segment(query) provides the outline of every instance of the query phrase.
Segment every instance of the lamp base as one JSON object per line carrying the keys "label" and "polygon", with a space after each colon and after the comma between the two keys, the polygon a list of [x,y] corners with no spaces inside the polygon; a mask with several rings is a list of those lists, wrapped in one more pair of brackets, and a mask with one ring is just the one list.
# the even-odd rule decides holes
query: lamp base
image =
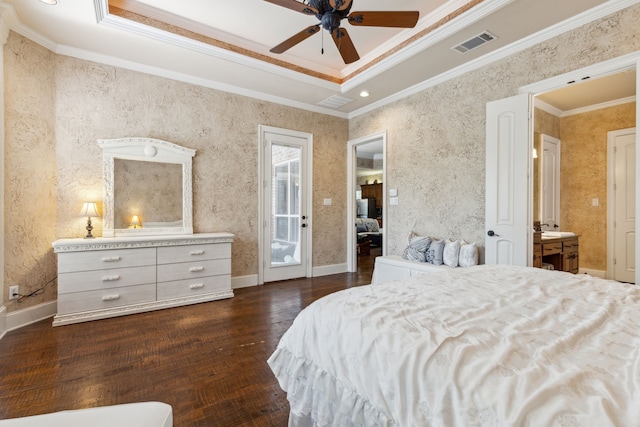
{"label": "lamp base", "polygon": [[92,234],[92,230],[93,228],[91,224],[91,220],[89,216],[88,218],[87,225],[86,229],[88,233],[85,237],[85,239],[91,239],[95,237]]}

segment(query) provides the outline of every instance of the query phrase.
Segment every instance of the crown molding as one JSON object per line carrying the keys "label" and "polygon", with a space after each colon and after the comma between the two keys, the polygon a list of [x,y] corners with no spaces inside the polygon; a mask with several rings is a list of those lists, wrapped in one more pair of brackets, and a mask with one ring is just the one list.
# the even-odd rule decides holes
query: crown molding
{"label": "crown molding", "polygon": [[19,34],[52,51],[56,50],[56,44],[47,38],[29,28],[22,23],[14,9],[13,5],[2,2],[0,2],[0,11],[2,14],[2,23],[0,23],[0,37],[2,37],[2,43],[5,43],[10,30],[14,31]]}
{"label": "crown molding", "polygon": [[[433,11],[423,19],[412,29],[408,29],[398,34],[365,55],[361,58],[362,63],[369,64],[379,58],[383,58],[392,61],[391,67],[407,59],[403,56],[401,60],[400,57],[404,50],[419,43],[425,43],[424,39],[432,36],[439,28],[430,32],[429,34],[391,56],[387,58],[384,57],[386,53],[420,33],[428,30],[428,28],[438,23],[442,19],[453,14],[468,4],[470,0],[457,0],[450,3],[446,3]],[[341,75],[343,78],[356,73],[364,66],[358,63],[354,63],[347,66],[342,70]],[[473,21],[475,13],[480,13],[480,5],[477,5],[458,18],[459,20],[468,15]],[[369,69],[362,72],[369,74]],[[434,43],[432,43],[419,50],[423,49]],[[514,0],[506,0],[509,2]]]}
{"label": "crown molding", "polygon": [[341,88],[344,93],[360,85],[364,84],[372,78],[381,74],[417,54],[454,34],[460,29],[472,24],[512,2],[514,0],[495,0],[497,1],[485,2],[475,6],[455,19],[435,29],[415,42],[405,47],[395,54],[383,59],[378,63],[343,83]]}
{"label": "crown molding", "polygon": [[578,114],[581,114],[606,108],[613,107],[624,104],[631,103],[636,101],[636,96],[632,96],[628,97],[619,99],[596,104],[588,106],[565,111],[561,113],[560,117],[565,117]]}
{"label": "crown molding", "polygon": [[[634,5],[640,3],[640,0],[611,0],[607,2],[545,29],[504,47],[496,50],[439,75],[359,109],[348,114],[349,119],[357,117],[437,85],[505,58],[564,33],[596,20]],[[567,80],[563,80],[562,83],[558,82],[558,87],[566,84]]]}
{"label": "crown molding", "polygon": [[[366,106],[350,113],[339,112],[334,110],[211,80],[150,66],[97,53],[57,44],[22,24],[11,5],[0,2],[0,10],[2,14],[1,30],[3,25],[54,52],[60,54],[159,76],[273,103],[336,117],[348,119],[354,118],[427,89],[507,57],[546,40],[613,13],[639,3],[640,0],[611,0],[603,4],[502,48]],[[422,41],[409,46],[341,85],[310,76],[291,70],[198,42],[201,52],[211,55],[214,50],[217,57],[249,66],[253,68],[318,87],[342,93],[386,70],[410,56],[447,36],[449,32],[454,31],[453,25],[446,24],[434,31]],[[117,28],[131,30],[122,26],[122,19],[108,15],[108,4],[106,0],[94,0],[97,21]],[[457,21],[458,24],[466,25],[480,18],[482,13],[490,13],[487,8],[502,6],[513,0],[499,0],[486,5],[480,4],[460,17],[468,21]],[[177,36],[167,38],[167,33],[154,29],[155,36],[173,44]],[[142,34],[148,33],[148,27],[134,29]],[[567,84],[565,80],[558,83],[558,87]],[[196,42],[186,48],[193,49]]]}
{"label": "crown molding", "polygon": [[[339,84],[280,66],[225,49],[159,29],[113,15],[108,13],[108,0],[93,0],[99,4],[96,8],[98,23],[115,29],[120,30],[149,39],[172,45],[252,68],[318,87],[336,91],[340,90]],[[326,69],[320,70],[314,65],[314,70],[329,76],[335,75],[335,70]],[[107,12],[105,16],[105,6]]]}
{"label": "crown molding", "polygon": [[563,113],[563,111],[539,99],[534,97],[534,108],[537,108],[550,114],[556,117],[560,117]]}
{"label": "crown molding", "polygon": [[281,97],[247,89],[236,86],[218,82],[210,79],[206,79],[143,64],[93,52],[79,49],[67,46],[60,46],[56,51],[56,53],[76,58],[95,62],[153,75],[179,81],[234,94],[290,107],[346,119],[347,115],[346,113]]}

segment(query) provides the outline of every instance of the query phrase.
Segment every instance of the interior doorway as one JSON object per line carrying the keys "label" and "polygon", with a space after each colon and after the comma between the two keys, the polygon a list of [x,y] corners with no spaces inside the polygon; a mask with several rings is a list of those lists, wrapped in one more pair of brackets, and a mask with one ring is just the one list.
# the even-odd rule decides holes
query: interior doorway
{"label": "interior doorway", "polygon": [[[542,133],[539,138],[540,148],[533,153],[537,153],[537,160],[534,154],[534,169],[536,161],[539,163],[539,181],[534,183],[534,201],[538,198],[540,204],[539,211],[539,219],[542,231],[554,231],[561,229],[560,218],[560,198],[561,140]],[[534,222],[537,220],[534,209]],[[536,183],[538,188],[536,192]]]}
{"label": "interior doorway", "polygon": [[[570,86],[583,87],[581,82],[589,81],[632,70],[637,70],[640,63],[640,51],[631,54],[558,76],[520,88],[520,94],[534,96]],[[533,185],[531,185],[531,176],[530,172],[533,160],[531,138],[525,137],[520,140],[529,145],[529,150],[524,150],[523,155],[528,157],[528,166],[516,171],[518,176],[526,177],[529,182],[526,189],[528,196],[522,203],[528,204],[527,210],[531,212],[533,208]],[[523,252],[530,251],[532,240],[533,229],[529,223],[523,228],[516,230],[517,238],[527,242],[527,248],[515,248],[511,256],[515,259],[521,259]],[[634,101],[636,100],[639,85],[640,74],[634,73],[635,87],[633,93]],[[635,116],[636,129],[638,125],[640,108],[636,101]],[[634,244],[635,250],[635,258],[638,258],[640,243],[637,238]],[[529,103],[530,109],[523,113],[529,117],[533,117],[533,107]],[[639,200],[637,196],[638,188],[636,188],[634,201],[637,211]],[[640,162],[640,155],[636,152],[634,160],[635,166]],[[488,249],[493,238],[488,236],[486,243]],[[530,256],[527,256],[527,262],[523,265],[531,265],[532,261]],[[487,186],[487,198],[491,197],[490,193],[493,189]],[[640,220],[636,217],[634,222],[637,229]],[[512,199],[509,209],[516,209]],[[531,122],[523,117],[525,126]],[[487,229],[494,226],[487,221]],[[639,273],[635,272],[636,280]],[[636,144],[639,136],[636,134]],[[611,92],[612,87],[606,89]],[[522,100],[526,105],[526,99]],[[491,236],[497,235],[492,232]],[[565,142],[563,139],[563,147]]]}
{"label": "interior doorway", "polygon": [[353,140],[348,142],[348,185],[347,234],[348,272],[357,272],[359,257],[365,256],[386,255],[386,242],[384,231],[388,225],[388,219],[386,201],[386,131]]}

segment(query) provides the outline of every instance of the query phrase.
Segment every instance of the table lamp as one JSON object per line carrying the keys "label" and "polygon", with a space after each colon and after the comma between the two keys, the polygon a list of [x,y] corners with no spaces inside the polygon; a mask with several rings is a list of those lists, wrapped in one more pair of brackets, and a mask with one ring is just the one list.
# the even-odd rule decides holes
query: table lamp
{"label": "table lamp", "polygon": [[94,202],[84,202],[79,215],[87,217],[87,225],[86,229],[88,233],[84,238],[94,238],[91,232],[93,228],[91,224],[91,217],[95,217],[99,216],[97,209],[97,204]]}

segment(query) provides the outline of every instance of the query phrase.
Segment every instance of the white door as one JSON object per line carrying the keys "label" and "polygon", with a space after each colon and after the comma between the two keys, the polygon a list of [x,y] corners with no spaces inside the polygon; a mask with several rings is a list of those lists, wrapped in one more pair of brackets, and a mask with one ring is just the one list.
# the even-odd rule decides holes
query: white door
{"label": "white door", "polygon": [[311,212],[310,197],[311,191],[309,178],[311,165],[309,158],[311,150],[312,135],[278,128],[260,127],[262,153],[261,170],[263,186],[261,193],[262,206],[261,213],[262,230],[261,237],[261,283],[311,276],[310,253],[310,240]]}
{"label": "white door", "polygon": [[540,198],[540,214],[542,230],[560,230],[560,220],[559,216],[560,212],[560,140],[548,135],[542,135],[542,150],[539,161],[541,162],[541,184],[539,187],[541,191]]}
{"label": "white door", "polygon": [[635,128],[609,132],[608,136],[613,169],[610,175],[613,181],[613,215],[611,248],[613,252],[610,256],[612,260],[612,279],[624,282],[635,283],[635,219],[636,164],[635,160],[636,154]]}
{"label": "white door", "polygon": [[527,266],[532,264],[532,253],[531,230],[533,225],[532,214],[529,204],[532,186],[528,176],[532,168],[532,131],[530,122],[531,100],[529,93],[487,103],[486,160],[485,264],[507,264]]}

